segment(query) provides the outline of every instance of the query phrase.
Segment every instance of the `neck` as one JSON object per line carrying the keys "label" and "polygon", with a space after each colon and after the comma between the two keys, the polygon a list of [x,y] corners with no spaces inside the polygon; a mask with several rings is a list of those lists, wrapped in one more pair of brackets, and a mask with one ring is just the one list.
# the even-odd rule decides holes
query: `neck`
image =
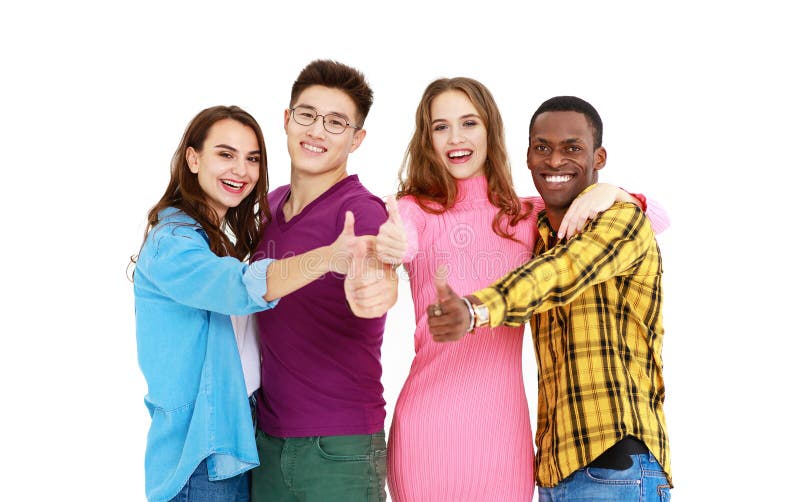
{"label": "neck", "polygon": [[313,174],[305,173],[292,169],[290,185],[290,195],[283,208],[285,221],[287,221],[302,211],[306,206],[328,190],[334,185],[348,176],[346,168],[321,174]]}
{"label": "neck", "polygon": [[546,212],[547,216],[550,226],[553,230],[557,232],[566,213],[566,210],[558,209],[554,209],[546,208]]}

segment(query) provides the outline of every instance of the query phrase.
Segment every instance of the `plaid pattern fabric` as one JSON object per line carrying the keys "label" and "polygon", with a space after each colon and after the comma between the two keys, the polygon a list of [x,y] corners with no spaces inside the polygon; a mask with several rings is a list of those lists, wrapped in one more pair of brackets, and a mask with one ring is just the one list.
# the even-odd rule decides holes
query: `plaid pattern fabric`
{"label": "plaid pattern fabric", "polygon": [[642,211],[633,204],[617,203],[588,224],[584,231],[566,242],[557,242],[544,211],[539,214],[539,238],[534,251],[534,258],[488,288],[473,294],[489,307],[491,325],[518,326],[530,319],[538,365],[537,482],[544,487],[553,487],[577,469],[584,467],[628,434],[643,441],[659,461],[671,481],[670,456],[663,409],[664,393],[661,352],[663,339],[661,282],[662,270],[660,253],[648,220]]}

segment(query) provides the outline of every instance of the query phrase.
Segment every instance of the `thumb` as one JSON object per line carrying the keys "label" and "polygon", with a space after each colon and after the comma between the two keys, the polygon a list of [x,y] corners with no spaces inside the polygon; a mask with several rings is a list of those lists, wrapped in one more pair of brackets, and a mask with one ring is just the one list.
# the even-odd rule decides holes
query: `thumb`
{"label": "thumb", "polygon": [[402,218],[400,215],[397,203],[397,199],[393,196],[390,196],[386,198],[387,211],[389,220],[390,221],[396,224],[402,225]]}
{"label": "thumb", "polygon": [[342,235],[354,236],[354,214],[350,211],[345,212],[345,218],[342,233]]}
{"label": "thumb", "polygon": [[437,294],[438,302],[441,303],[451,298],[455,293],[449,285],[447,279],[449,272],[446,266],[440,266],[437,270],[435,277],[435,285]]}
{"label": "thumb", "polygon": [[358,239],[354,245],[352,258],[350,264],[350,270],[351,278],[356,279],[362,278],[362,276],[366,267],[365,264],[369,250],[369,245],[367,241],[363,239]]}

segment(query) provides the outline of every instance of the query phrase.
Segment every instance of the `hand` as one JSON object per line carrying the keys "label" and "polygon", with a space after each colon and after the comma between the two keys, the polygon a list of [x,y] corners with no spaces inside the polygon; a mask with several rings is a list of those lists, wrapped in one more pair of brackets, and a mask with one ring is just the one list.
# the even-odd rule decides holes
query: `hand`
{"label": "hand", "polygon": [[604,183],[598,183],[592,189],[578,197],[573,201],[561,222],[558,232],[558,238],[560,239],[565,237],[569,238],[580,232],[587,222],[593,219],[600,213],[610,208],[613,203],[620,199],[620,192],[629,197],[628,193],[613,185]]}
{"label": "hand", "polygon": [[405,230],[402,219],[400,215],[395,197],[391,196],[386,199],[388,218],[386,222],[380,227],[376,240],[376,250],[378,259],[385,263],[392,265],[398,265],[402,263],[407,251],[408,244]]}
{"label": "hand", "polygon": [[329,270],[340,274],[344,274],[348,273],[352,256],[355,250],[356,245],[360,238],[355,236],[354,229],[354,214],[350,211],[345,212],[345,219],[342,231],[339,236],[329,247],[330,257],[329,255],[328,266]]}
{"label": "hand", "polygon": [[376,318],[384,315],[397,300],[398,284],[398,278],[393,267],[380,262],[375,254],[375,247],[374,236],[364,236],[370,238],[360,240],[356,243],[345,284],[345,293],[349,306],[355,315],[362,318]]}
{"label": "hand", "polygon": [[461,297],[454,292],[447,282],[445,273],[440,268],[435,279],[438,303],[427,307],[428,323],[432,338],[435,342],[457,341],[464,337],[471,322],[469,310]]}

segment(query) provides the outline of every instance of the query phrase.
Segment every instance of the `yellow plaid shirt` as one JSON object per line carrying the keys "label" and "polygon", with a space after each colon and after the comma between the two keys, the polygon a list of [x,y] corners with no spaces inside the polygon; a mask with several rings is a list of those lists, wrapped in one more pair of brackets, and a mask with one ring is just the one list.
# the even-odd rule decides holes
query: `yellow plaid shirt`
{"label": "yellow plaid shirt", "polygon": [[661,351],[663,342],[661,277],[662,271],[660,252],[648,219],[635,204],[617,203],[588,224],[581,233],[566,242],[557,242],[544,211],[539,214],[538,225],[541,237],[535,247],[534,258],[491,286],[473,294],[489,307],[491,326],[518,326],[530,319],[538,367],[537,482],[544,487],[552,487],[578,469],[584,467],[625,436],[630,435],[642,440],[659,461],[671,483],[670,456],[663,408],[664,394]]}

